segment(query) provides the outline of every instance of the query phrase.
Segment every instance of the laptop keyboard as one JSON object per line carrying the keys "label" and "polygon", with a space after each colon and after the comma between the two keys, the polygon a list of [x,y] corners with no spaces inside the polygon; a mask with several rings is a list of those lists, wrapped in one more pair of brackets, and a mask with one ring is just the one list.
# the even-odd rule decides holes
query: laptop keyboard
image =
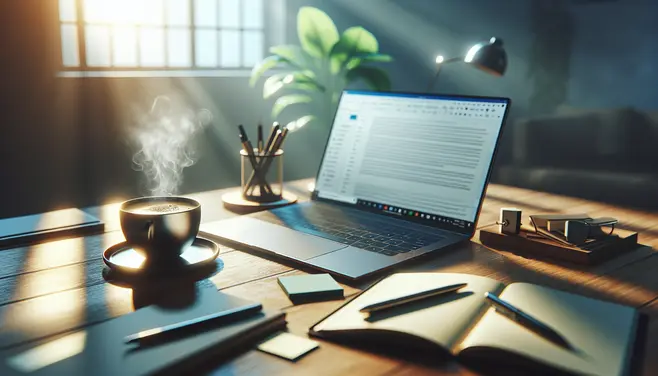
{"label": "laptop keyboard", "polygon": [[404,253],[421,248],[444,239],[444,236],[410,228],[418,226],[404,222],[399,225],[390,224],[395,220],[389,219],[377,220],[372,214],[362,213],[355,210],[343,210],[322,205],[294,205],[267,212],[263,212],[256,215],[257,218],[293,229],[297,231],[321,237],[370,251],[390,256]]}

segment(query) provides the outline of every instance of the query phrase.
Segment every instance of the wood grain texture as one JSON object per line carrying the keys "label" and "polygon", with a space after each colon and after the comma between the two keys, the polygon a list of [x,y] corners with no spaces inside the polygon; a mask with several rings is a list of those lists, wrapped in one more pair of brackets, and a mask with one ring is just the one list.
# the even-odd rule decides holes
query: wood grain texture
{"label": "wood grain texture", "polygon": [[[92,261],[93,268],[88,269],[89,273],[85,274],[87,264],[83,263],[61,268],[22,275],[14,284],[15,290],[9,299],[13,302],[0,307],[0,349],[18,344],[22,341],[32,340],[77,328],[131,312],[156,292],[174,290],[183,284],[188,286],[191,282],[186,278],[164,277],[150,285],[139,285],[132,289],[105,282],[101,274],[102,261]],[[280,274],[292,269],[276,263],[241,252],[235,251],[219,255],[219,272],[210,278],[196,283],[200,286],[212,286],[220,289],[243,284],[270,276]],[[17,296],[25,299],[19,301],[10,299]],[[93,283],[82,282],[85,278],[93,280]],[[78,287],[81,283],[85,287]]]}
{"label": "wood grain texture", "polygon": [[648,376],[653,376],[658,374],[658,357],[655,355],[658,354],[658,301],[654,301],[641,309],[641,311],[649,315],[650,319],[647,334],[647,339],[645,351],[646,355],[643,364],[643,375]]}
{"label": "wood grain texture", "polygon": [[425,376],[429,375],[436,376],[479,376],[481,374],[471,370],[455,362],[443,361],[435,361],[433,365],[432,363],[426,365],[422,364],[409,364],[386,374],[386,376]]}
{"label": "wood grain texture", "polygon": [[[308,273],[296,270],[291,271],[277,275],[264,278],[260,280],[223,289],[222,292],[238,296],[248,296],[253,300],[261,302],[265,309],[278,310],[282,310],[290,308],[294,306],[278,283],[278,278],[299,275],[307,275]],[[361,291],[360,289],[341,283],[341,287],[343,287],[345,297],[353,296]],[[345,300],[336,300],[337,304],[341,304]]]}
{"label": "wood grain texture", "polygon": [[491,200],[509,206],[517,207],[523,210],[524,223],[529,223],[527,216],[531,214],[566,213],[586,213],[593,217],[605,217],[612,216],[619,219],[621,228],[640,233],[640,243],[649,245],[653,247],[658,246],[658,213],[651,211],[619,207],[614,205],[560,195],[553,194],[513,187],[494,184],[490,184],[487,191],[485,206],[492,206]]}
{"label": "wood grain texture", "polygon": [[258,351],[251,351],[246,353],[234,360],[221,366],[217,369],[206,374],[212,375],[225,376],[242,375],[326,375],[384,375],[405,365],[402,361],[377,355],[367,352],[350,349],[323,341],[319,348],[298,361],[293,363]]}
{"label": "wood grain texture", "polygon": [[[523,224],[529,224],[529,214],[552,213],[588,213],[591,217],[611,216],[619,219],[621,228],[639,232],[639,242],[645,245],[598,265],[589,266],[527,256],[500,249],[491,249],[519,267],[511,279],[532,282],[601,299],[619,302],[638,307],[658,297],[658,287],[655,273],[651,273],[651,268],[655,266],[655,251],[652,247],[658,246],[658,213],[633,209],[628,209],[581,199],[510,187],[490,184],[484,206],[493,212],[492,206],[512,206],[523,210]],[[477,236],[474,241],[479,243]]]}
{"label": "wood grain texture", "polygon": [[525,257],[536,258],[543,258],[559,262],[566,262],[574,264],[595,265],[627,253],[638,248],[637,239],[637,233],[621,229],[616,229],[615,234],[604,239],[589,243],[582,247],[567,245],[545,237],[538,237],[534,231],[530,232],[522,230],[517,234],[505,234],[496,226],[479,230],[479,242],[491,248],[501,248]]}
{"label": "wood grain texture", "polygon": [[[30,299],[58,292],[106,283],[102,273],[106,267],[101,259],[96,258],[90,261],[78,263],[7,277],[0,279],[0,305],[5,305],[13,302]],[[291,270],[290,268],[249,254],[234,251],[230,248],[222,247],[217,262],[217,266],[210,280],[219,288],[236,283],[243,283]]]}
{"label": "wood grain texture", "polygon": [[[18,345],[28,341],[32,341],[96,323],[131,312],[135,309],[151,303],[159,297],[158,293],[163,291],[171,295],[177,294],[178,290],[187,291],[183,286],[195,286],[187,282],[183,284],[177,280],[161,281],[157,287],[145,286],[133,289],[125,288],[106,283],[50,294],[0,307],[0,316],[2,320],[0,334],[0,349],[4,349]],[[195,283],[199,287],[214,287],[208,279]]]}
{"label": "wood grain texture", "polygon": [[642,259],[588,281],[574,291],[579,292],[583,289],[593,291],[600,298],[638,307],[648,304],[658,298],[658,255],[654,254],[647,258]]}
{"label": "wood grain texture", "polygon": [[100,235],[67,239],[36,245],[0,251],[0,279],[26,273],[30,273],[74,264],[97,259],[101,259],[102,251],[112,245],[124,240],[122,233],[114,231]]}
{"label": "wood grain texture", "polygon": [[[118,223],[118,204],[84,210],[98,215],[106,222],[107,235],[76,238],[34,246],[0,251],[0,350],[9,346],[25,346],[25,341],[59,333],[121,315],[168,295],[184,294],[195,285],[190,282],[173,279],[161,284],[130,289],[105,282],[101,275],[100,251],[122,239]],[[479,244],[475,236],[474,241],[454,247],[397,268],[390,272],[460,272],[490,277],[506,283],[531,282],[639,307],[650,316],[648,351],[658,352],[658,257],[651,247],[642,247],[596,266],[579,266],[523,257],[504,250],[489,249]],[[323,375],[346,374],[373,375],[454,375],[473,376],[477,373],[445,358],[420,359],[392,354],[380,354],[321,341],[321,348],[295,364],[257,351],[250,351],[225,364],[213,366],[203,372],[216,375],[251,374],[298,375],[315,374]],[[207,279],[196,283],[196,287],[213,286],[227,293],[261,301],[266,309],[285,310],[291,332],[304,336],[311,326],[345,301],[333,301],[299,305],[292,304],[277,283],[277,276],[304,274],[295,265],[261,257],[222,245],[218,273]],[[658,245],[658,213],[616,207],[585,200],[496,185],[490,185],[477,228],[490,228],[495,225],[501,207],[519,207],[527,214],[557,212],[586,212],[593,216],[614,216],[621,220],[624,228],[640,232],[640,241],[651,246]],[[219,190],[190,195],[202,203],[203,222],[215,221],[237,215],[224,209],[221,202],[221,194],[229,190]],[[341,281],[347,297],[351,298],[375,282],[375,278],[356,283]],[[308,179],[290,183],[287,187],[301,198],[307,198]],[[645,375],[658,374],[658,364],[655,357],[647,356],[645,360]]]}

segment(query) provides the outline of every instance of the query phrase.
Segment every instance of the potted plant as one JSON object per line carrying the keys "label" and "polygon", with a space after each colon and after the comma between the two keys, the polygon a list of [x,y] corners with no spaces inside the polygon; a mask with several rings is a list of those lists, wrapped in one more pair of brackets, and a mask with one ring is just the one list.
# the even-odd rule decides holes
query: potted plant
{"label": "potted plant", "polygon": [[281,45],[270,48],[270,55],[252,69],[250,84],[252,88],[267,71],[277,70],[265,80],[263,87],[263,99],[276,98],[271,113],[273,120],[278,120],[285,109],[294,105],[305,105],[304,115],[288,123],[287,127],[292,131],[312,123],[317,123],[328,126],[335,111],[340,94],[345,87],[353,82],[361,80],[373,90],[389,90],[391,85],[388,74],[380,68],[369,63],[392,61],[391,56],[379,53],[379,44],[374,35],[361,26],[350,27],[340,34],[331,18],[324,11],[311,7],[301,7],[297,17],[297,29],[300,45]]}

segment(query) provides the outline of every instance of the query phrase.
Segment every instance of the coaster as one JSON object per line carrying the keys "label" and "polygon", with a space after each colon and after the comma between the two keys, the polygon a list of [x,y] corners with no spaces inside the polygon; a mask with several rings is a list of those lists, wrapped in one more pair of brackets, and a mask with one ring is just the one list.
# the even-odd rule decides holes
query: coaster
{"label": "coaster", "polygon": [[298,197],[294,194],[284,190],[282,195],[282,199],[274,202],[262,203],[245,200],[242,196],[242,191],[238,189],[222,195],[222,199],[223,203],[226,208],[232,211],[240,213],[248,213],[272,209],[296,203],[298,201]]}
{"label": "coaster", "polygon": [[186,273],[195,271],[206,268],[214,264],[219,252],[219,248],[217,244],[209,240],[197,237],[191,246],[186,249],[180,256],[177,263],[164,265],[157,268],[149,268],[145,261],[147,259],[125,242],[117,244],[107,249],[103,253],[103,260],[106,265],[114,271],[129,275],[151,274],[164,273]]}
{"label": "coaster", "polygon": [[344,299],[344,289],[328,274],[314,274],[312,275],[303,275],[283,277],[278,277],[278,283],[286,293],[292,302],[296,304],[322,301]]}
{"label": "coaster", "polygon": [[317,342],[285,332],[280,332],[282,333],[276,334],[258,345],[258,350],[293,361],[295,361],[320,346]]}

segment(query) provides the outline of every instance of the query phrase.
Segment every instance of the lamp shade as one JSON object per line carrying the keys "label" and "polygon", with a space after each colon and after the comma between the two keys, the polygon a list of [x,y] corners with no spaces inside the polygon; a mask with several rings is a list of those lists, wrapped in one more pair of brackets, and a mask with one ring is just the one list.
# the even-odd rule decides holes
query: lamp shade
{"label": "lamp shade", "polygon": [[484,71],[493,75],[500,76],[504,75],[507,67],[507,55],[503,46],[503,41],[497,37],[492,37],[489,42],[481,43],[474,45],[468,52],[464,59],[464,62],[471,64]]}

